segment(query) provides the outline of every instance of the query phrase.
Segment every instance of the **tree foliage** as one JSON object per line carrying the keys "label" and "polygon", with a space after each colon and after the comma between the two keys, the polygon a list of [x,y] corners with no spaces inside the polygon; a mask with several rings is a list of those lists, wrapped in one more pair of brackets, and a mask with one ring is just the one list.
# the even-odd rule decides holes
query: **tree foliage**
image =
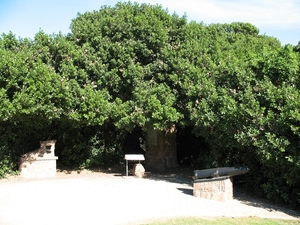
{"label": "tree foliage", "polygon": [[300,56],[299,46],[283,45],[275,38],[259,34],[259,30],[250,23],[213,24],[207,25],[195,22],[188,22],[185,16],[171,15],[160,6],[127,2],[117,4],[113,7],[104,6],[99,10],[78,15],[71,23],[71,33],[67,36],[60,34],[48,35],[41,31],[36,34],[34,39],[17,39],[13,33],[2,34],[0,41],[0,164],[0,177],[14,170],[19,155],[35,148],[39,140],[54,138],[58,139],[57,149],[61,164],[69,166],[89,167],[110,165],[119,161],[122,155],[122,146],[127,134],[137,127],[148,129],[164,129],[175,124],[182,127],[191,127],[194,134],[204,139],[209,147],[201,152],[205,157],[200,159],[199,167],[228,166],[248,165],[252,171],[246,177],[247,187],[256,194],[268,197],[273,200],[299,206],[300,202],[300,158],[299,147],[300,129],[299,94],[300,83],[299,76]]}

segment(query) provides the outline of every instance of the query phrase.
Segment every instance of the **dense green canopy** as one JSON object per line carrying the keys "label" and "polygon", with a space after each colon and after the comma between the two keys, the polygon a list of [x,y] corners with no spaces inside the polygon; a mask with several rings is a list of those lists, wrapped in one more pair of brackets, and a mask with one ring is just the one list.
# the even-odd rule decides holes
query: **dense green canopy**
{"label": "dense green canopy", "polygon": [[191,127],[196,136],[203,138],[210,148],[201,153],[204,157],[199,161],[202,167],[247,165],[252,169],[246,180],[248,188],[257,194],[264,195],[273,200],[300,206],[300,200],[300,100],[300,69],[300,46],[282,45],[276,38],[258,34],[259,30],[249,23],[213,24],[207,25],[196,22],[188,22],[185,16],[171,15],[160,6],[134,3],[119,3],[113,7],[104,6],[99,10],[78,15],[71,23],[71,32],[68,36],[60,34],[49,35],[41,31],[35,35],[35,39],[18,39],[11,33],[1,35],[0,44],[0,176],[14,169],[20,155],[35,147],[39,140],[50,138],[58,138],[57,147],[61,165],[86,167],[107,165],[120,161],[123,141],[127,133],[138,127],[144,129],[165,129],[175,124],[179,127]]}

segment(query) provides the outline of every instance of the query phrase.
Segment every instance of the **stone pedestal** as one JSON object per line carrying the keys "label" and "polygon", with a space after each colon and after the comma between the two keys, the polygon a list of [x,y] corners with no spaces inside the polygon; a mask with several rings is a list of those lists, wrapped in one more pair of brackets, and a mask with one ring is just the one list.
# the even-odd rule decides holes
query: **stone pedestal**
{"label": "stone pedestal", "polygon": [[177,152],[176,131],[175,126],[170,129],[162,131],[154,130],[148,130],[146,133],[146,162],[147,168],[158,171],[164,171],[168,168],[172,168],[177,167]]}
{"label": "stone pedestal", "polygon": [[52,177],[56,175],[56,160],[59,158],[54,155],[54,153],[56,140],[51,140],[47,141],[41,141],[40,144],[40,148],[34,151],[30,152],[27,153],[21,156],[19,160],[19,167],[20,175],[25,178],[43,178]]}
{"label": "stone pedestal", "polygon": [[233,198],[233,190],[232,177],[219,177],[217,178],[200,179],[195,181],[194,180],[194,184],[193,195],[196,197],[220,201],[225,201],[234,199]]}

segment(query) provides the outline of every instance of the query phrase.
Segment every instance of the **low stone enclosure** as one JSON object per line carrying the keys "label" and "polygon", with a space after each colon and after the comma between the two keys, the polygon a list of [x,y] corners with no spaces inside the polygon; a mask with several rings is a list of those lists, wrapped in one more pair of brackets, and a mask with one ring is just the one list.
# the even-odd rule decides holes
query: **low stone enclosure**
{"label": "low stone enclosure", "polygon": [[56,160],[59,158],[55,156],[55,146],[56,140],[49,140],[47,141],[40,141],[40,148],[34,151],[26,153],[19,158],[19,169],[21,177],[28,178],[43,178],[54,177],[56,173]]}

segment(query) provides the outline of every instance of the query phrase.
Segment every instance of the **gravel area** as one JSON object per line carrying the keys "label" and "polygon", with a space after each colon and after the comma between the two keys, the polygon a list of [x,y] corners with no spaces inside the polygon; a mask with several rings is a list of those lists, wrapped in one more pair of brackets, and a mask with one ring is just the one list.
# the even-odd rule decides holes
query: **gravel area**
{"label": "gravel area", "polygon": [[250,217],[250,216],[267,218],[300,219],[300,215],[296,212],[272,205],[234,191],[234,199],[226,202],[221,202],[192,197],[193,188],[190,179],[177,173],[153,174],[148,174],[146,178],[137,178],[120,173],[86,172],[78,174],[74,172],[70,174],[58,173],[56,178],[28,180],[19,178],[21,177],[0,180],[0,225],[7,225],[39,224],[48,225],[59,224],[86,225],[103,224],[107,225],[124,224],[145,224],[149,221],[162,218],[194,216],[199,217]]}

